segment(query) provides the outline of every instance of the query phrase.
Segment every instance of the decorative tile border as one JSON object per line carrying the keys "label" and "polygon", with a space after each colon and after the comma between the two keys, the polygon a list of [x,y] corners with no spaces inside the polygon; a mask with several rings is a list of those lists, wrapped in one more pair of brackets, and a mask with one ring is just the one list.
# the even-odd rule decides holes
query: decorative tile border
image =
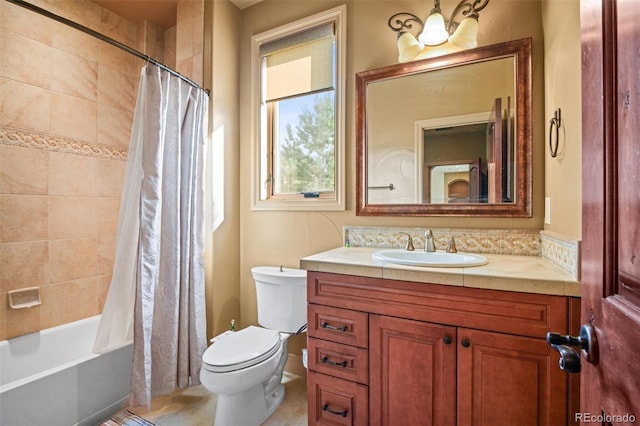
{"label": "decorative tile border", "polygon": [[578,282],[581,277],[581,267],[580,263],[581,253],[581,241],[576,239],[552,232],[548,231],[540,231],[542,247],[541,255],[545,258],[557,265],[572,275]]}
{"label": "decorative tile border", "polygon": [[[541,248],[539,231],[535,230],[470,229],[452,228],[431,228],[435,239],[436,248],[445,248],[451,237],[455,238],[456,247],[460,251],[476,253],[507,254],[534,256],[540,256]],[[344,243],[351,246],[405,248],[407,237],[402,232],[412,235],[415,248],[423,249],[425,240],[424,233],[427,228],[381,227],[367,227],[345,226],[343,230],[344,236]]]}
{"label": "decorative tile border", "polygon": [[[431,228],[434,236],[436,248],[441,249],[445,248],[449,240],[454,237],[457,249],[464,252],[529,256],[542,256],[572,275],[578,281],[580,277],[580,241],[547,231],[531,230],[479,229],[444,228]],[[345,245],[361,247],[402,248],[406,247],[407,237],[403,233],[411,235],[416,249],[423,249],[425,240],[424,234],[426,228],[344,226],[343,231]]]}
{"label": "decorative tile border", "polygon": [[96,144],[92,144],[67,138],[29,130],[0,126],[0,144],[28,148],[32,148],[58,152],[122,160],[126,160],[128,153],[126,149],[112,147]]}

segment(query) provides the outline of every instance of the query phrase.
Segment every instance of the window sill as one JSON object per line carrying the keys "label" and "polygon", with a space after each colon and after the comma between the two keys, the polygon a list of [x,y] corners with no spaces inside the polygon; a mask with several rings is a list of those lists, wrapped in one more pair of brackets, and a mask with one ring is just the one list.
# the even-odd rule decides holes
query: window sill
{"label": "window sill", "polygon": [[288,200],[262,200],[254,201],[252,208],[253,211],[345,211],[345,206],[344,201],[333,199],[311,198],[302,198],[298,200],[286,199]]}

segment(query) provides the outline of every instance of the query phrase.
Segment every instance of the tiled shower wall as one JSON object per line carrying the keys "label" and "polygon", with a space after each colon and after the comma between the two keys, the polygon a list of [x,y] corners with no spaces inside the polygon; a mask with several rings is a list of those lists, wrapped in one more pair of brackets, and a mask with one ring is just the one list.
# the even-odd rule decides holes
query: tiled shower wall
{"label": "tiled shower wall", "polygon": [[[177,9],[177,21],[175,35],[175,64],[170,64],[180,73],[188,77],[195,82],[201,85],[203,84],[203,56],[204,28],[203,24],[204,8],[204,0],[178,0]],[[171,63],[170,59],[167,64]]]}
{"label": "tiled shower wall", "polygon": [[[140,69],[144,61],[92,37],[7,2],[0,3],[0,340],[70,322],[100,313],[110,284],[113,265],[117,219]],[[90,2],[39,1],[38,5],[111,37],[175,67],[177,32],[175,27],[166,31],[147,22],[136,25]],[[8,308],[8,291],[33,286],[40,287],[42,305],[16,310]],[[192,0],[181,2],[191,5]]]}

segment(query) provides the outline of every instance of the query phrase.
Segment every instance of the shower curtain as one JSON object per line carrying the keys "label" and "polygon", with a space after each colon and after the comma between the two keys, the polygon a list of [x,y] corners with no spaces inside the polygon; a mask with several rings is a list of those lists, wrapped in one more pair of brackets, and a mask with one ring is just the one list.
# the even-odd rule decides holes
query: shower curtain
{"label": "shower curtain", "polygon": [[130,144],[116,240],[116,252],[113,275],[94,349],[99,354],[134,340],[134,351],[130,405],[149,405],[152,397],[170,393],[177,389],[198,383],[202,354],[206,348],[206,325],[204,292],[203,165],[208,96],[203,90],[196,88],[152,64],[147,64],[142,69]]}

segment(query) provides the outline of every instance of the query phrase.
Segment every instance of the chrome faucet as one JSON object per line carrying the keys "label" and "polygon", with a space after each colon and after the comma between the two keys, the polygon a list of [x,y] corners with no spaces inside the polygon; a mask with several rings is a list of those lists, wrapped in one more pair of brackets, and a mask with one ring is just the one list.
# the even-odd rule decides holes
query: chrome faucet
{"label": "chrome faucet", "polygon": [[426,230],[424,235],[425,237],[425,242],[424,251],[427,252],[436,252],[436,247],[432,231],[430,228]]}

